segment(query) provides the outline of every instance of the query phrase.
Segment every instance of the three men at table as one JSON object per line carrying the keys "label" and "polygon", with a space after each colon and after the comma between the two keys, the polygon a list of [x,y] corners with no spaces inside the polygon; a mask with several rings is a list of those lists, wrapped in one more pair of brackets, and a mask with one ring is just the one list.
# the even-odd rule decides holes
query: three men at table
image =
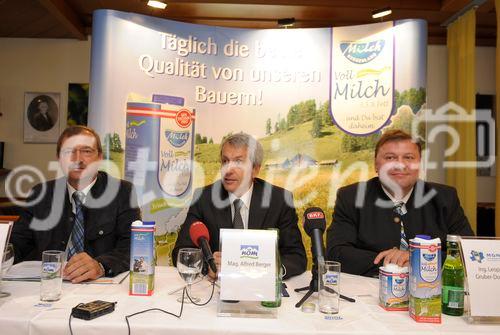
{"label": "three men at table", "polygon": [[57,143],[57,157],[64,176],[35,186],[27,200],[27,206],[13,228],[11,241],[14,245],[16,262],[27,260],[40,260],[43,250],[64,250],[68,252],[68,261],[64,270],[64,277],[74,282],[96,279],[102,276],[113,276],[129,269],[130,259],[130,226],[133,221],[141,219],[140,211],[136,203],[132,185],[125,181],[116,179],[103,172],[97,171],[103,156],[100,138],[94,130],[81,126],[72,126],[63,131]]}
{"label": "three men at table", "polygon": [[[16,261],[40,259],[42,251],[49,249],[67,250],[70,256],[64,272],[67,279],[77,282],[117,274],[130,268],[130,224],[141,217],[135,201],[131,184],[97,171],[102,157],[102,149],[99,137],[91,128],[77,126],[67,128],[61,135],[57,145],[57,155],[64,177],[35,186],[28,200],[29,205],[14,226],[11,239],[15,247]],[[401,131],[389,131],[382,136],[375,149],[375,166],[378,177],[341,188],[338,192],[332,223],[327,232],[327,259],[341,261],[344,272],[369,276],[376,275],[380,264],[395,263],[406,266],[410,253],[400,246],[419,233],[446,240],[446,234],[474,235],[460,205],[455,189],[444,185],[425,182],[419,179],[421,152],[421,144],[412,142],[411,136]],[[219,230],[223,228],[258,229],[279,228],[279,252],[288,277],[300,274],[306,269],[306,256],[291,193],[285,189],[272,185],[257,177],[263,161],[263,150],[260,143],[247,134],[239,133],[225,138],[220,146],[221,180],[196,191],[172,253],[174,264],[180,248],[194,246],[189,236],[189,228],[193,222],[202,221],[210,232],[210,243],[217,264],[220,265]],[[396,215],[396,207],[404,210]]]}
{"label": "three men at table", "polygon": [[446,234],[469,236],[474,234],[461,206],[455,189],[448,186],[423,181],[419,179],[421,155],[421,145],[412,141],[411,136],[399,130],[385,132],[377,143],[375,151],[375,168],[378,176],[367,181],[346,186],[338,190],[333,217],[333,221],[327,232],[327,259],[342,262],[342,272],[370,276],[377,275],[379,264],[395,263],[401,266],[408,265],[409,253],[403,246],[418,233],[441,238],[443,250],[441,254],[446,255]]}
{"label": "three men at table", "polygon": [[286,273],[285,278],[303,273],[306,268],[306,255],[299,229],[297,224],[298,220],[293,204],[293,198],[290,192],[282,188],[272,185],[257,177],[263,161],[263,149],[260,143],[248,134],[239,133],[226,137],[222,142],[220,148],[221,170],[221,179],[210,185],[196,190],[185,221],[180,230],[171,256],[175,265],[179,248],[194,247],[189,235],[189,229],[192,223],[199,221],[203,222],[208,228],[210,236],[210,244],[217,266],[220,267],[219,236],[219,229],[224,228],[256,229],[279,228],[279,253]]}

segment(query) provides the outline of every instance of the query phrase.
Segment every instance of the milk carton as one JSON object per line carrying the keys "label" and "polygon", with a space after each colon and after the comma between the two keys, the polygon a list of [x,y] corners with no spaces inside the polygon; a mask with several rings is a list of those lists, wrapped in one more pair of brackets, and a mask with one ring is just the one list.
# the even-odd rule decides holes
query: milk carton
{"label": "milk carton", "polygon": [[380,268],[379,273],[379,303],[381,307],[388,311],[408,311],[408,267],[400,267],[395,264],[388,264],[388,265]]}
{"label": "milk carton", "polygon": [[[133,182],[144,221],[155,221],[157,234],[166,237],[162,240],[168,240],[172,234],[165,234],[178,228],[179,214],[192,194],[196,114],[194,109],[184,106],[184,98],[174,96],[155,94],[151,97],[130,93],[127,99],[126,108],[126,136],[124,158],[124,179]],[[164,265],[171,263],[170,257],[171,249],[167,244],[158,244],[159,260]]]}
{"label": "milk carton", "polygon": [[131,226],[130,273],[129,295],[149,296],[153,294],[154,286],[154,271],[155,267],[154,250],[154,238],[155,222],[148,222],[134,221]]}
{"label": "milk carton", "polygon": [[440,238],[430,239],[430,237],[417,235],[415,239],[410,239],[410,255],[409,286],[410,295],[409,304],[409,312],[411,317],[418,322],[433,323],[441,323],[441,243]]}

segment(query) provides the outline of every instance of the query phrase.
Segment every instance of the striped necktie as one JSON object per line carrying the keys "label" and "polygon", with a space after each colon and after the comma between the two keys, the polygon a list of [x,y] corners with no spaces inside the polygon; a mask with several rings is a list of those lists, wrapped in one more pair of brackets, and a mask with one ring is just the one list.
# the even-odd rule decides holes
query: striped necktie
{"label": "striped necktie", "polygon": [[403,218],[404,216],[407,212],[405,204],[403,201],[398,201],[400,202],[395,203],[393,209],[394,212],[398,215],[400,223],[400,250],[407,251],[409,248],[404,228]]}
{"label": "striped necktie", "polygon": [[84,252],[84,225],[83,204],[83,200],[85,196],[82,192],[75,191],[72,196],[75,206],[75,214],[73,227],[71,237],[72,245],[68,253],[68,260],[74,255],[80,252]]}
{"label": "striped necktie", "polygon": [[238,229],[244,229],[243,220],[241,215],[240,210],[243,204],[242,200],[240,199],[235,199],[233,202],[234,209],[233,228]]}

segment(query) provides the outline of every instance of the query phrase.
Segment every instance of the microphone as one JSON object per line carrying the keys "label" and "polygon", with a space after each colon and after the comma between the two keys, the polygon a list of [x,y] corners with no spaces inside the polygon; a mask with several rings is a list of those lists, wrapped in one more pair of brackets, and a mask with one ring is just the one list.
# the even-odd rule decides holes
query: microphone
{"label": "microphone", "polygon": [[200,221],[195,221],[190,227],[189,233],[192,241],[196,246],[201,248],[206,262],[207,262],[211,270],[215,273],[217,273],[217,267],[214,260],[213,254],[210,247],[209,243],[208,243],[210,239],[208,230],[204,223]]}
{"label": "microphone", "polygon": [[312,245],[312,249],[313,257],[319,262],[324,260],[324,250],[323,239],[322,237],[326,227],[325,215],[322,209],[318,207],[312,207],[307,209],[304,213],[304,220],[303,227],[305,232],[311,237]]}
{"label": "microphone", "polygon": [[[299,288],[294,290],[297,292],[308,290],[308,291],[294,307],[299,307],[311,296],[313,292],[318,292],[318,267],[321,262],[324,262],[324,255],[323,234],[326,228],[326,224],[325,215],[322,209],[318,207],[312,207],[305,210],[303,227],[305,232],[311,237],[312,245],[312,251],[314,259],[312,270],[312,278],[308,287]],[[352,302],[356,301],[339,293],[340,298]],[[331,293],[336,292],[330,289]]]}

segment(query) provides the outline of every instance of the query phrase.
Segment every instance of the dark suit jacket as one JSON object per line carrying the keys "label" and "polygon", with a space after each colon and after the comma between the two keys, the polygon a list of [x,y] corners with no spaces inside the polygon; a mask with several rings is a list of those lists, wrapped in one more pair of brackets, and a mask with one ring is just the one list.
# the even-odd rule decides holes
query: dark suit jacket
{"label": "dark suit jacket", "polygon": [[[400,246],[400,224],[394,221],[395,215],[392,208],[382,208],[374,203],[379,199],[390,202],[382,188],[378,177],[365,182],[353,184],[339,189],[334,210],[333,221],[327,231],[327,259],[342,262],[342,271],[359,275],[373,276],[378,274],[378,266],[372,262],[379,252]],[[406,238],[411,239],[418,234],[429,235],[433,238],[440,237],[442,245],[442,257],[446,256],[446,234],[452,234],[466,236],[470,236],[474,234],[462,209],[455,188],[439,184],[424,182],[419,180],[415,186],[411,196],[406,204],[407,212],[403,217]],[[360,207],[355,206],[358,186],[366,187],[366,192],[364,198],[364,204]],[[430,192],[435,193],[433,197],[422,205],[418,203],[418,193],[428,194]]]}
{"label": "dark suit jacket", "polygon": [[[279,250],[282,264],[286,267],[286,278],[303,273],[306,268],[306,255],[300,232],[297,225],[298,220],[293,204],[292,194],[284,189],[270,184],[260,179],[255,178],[249,212],[248,229],[255,229],[279,228]],[[228,193],[223,187],[220,180],[213,184],[196,190],[185,221],[180,230],[172,255],[173,262],[176,263],[179,248],[194,247],[189,234],[189,228],[193,222],[200,221],[207,226],[210,236],[210,246],[212,251],[219,251],[219,228],[233,228],[230,202]],[[219,209],[215,206],[219,202]]]}
{"label": "dark suit jacket", "polygon": [[32,120],[31,121],[31,125],[36,129],[40,131],[46,131],[50,129],[54,126],[54,121],[53,123],[52,119],[49,114],[48,115],[47,113],[45,117],[41,112],[36,112],[33,116]]}
{"label": "dark suit jacket", "polygon": [[[112,276],[129,269],[130,255],[130,226],[133,221],[142,219],[137,204],[131,183],[116,179],[103,172],[99,172],[96,182],[89,192],[84,207],[84,218],[85,232],[84,251],[104,265],[106,276]],[[40,260],[43,250],[65,250],[72,230],[74,217],[67,189],[66,178],[59,178],[34,187],[20,218],[14,225],[10,241],[14,244],[16,262],[28,260]],[[36,203],[30,205],[38,196],[42,198]]]}

